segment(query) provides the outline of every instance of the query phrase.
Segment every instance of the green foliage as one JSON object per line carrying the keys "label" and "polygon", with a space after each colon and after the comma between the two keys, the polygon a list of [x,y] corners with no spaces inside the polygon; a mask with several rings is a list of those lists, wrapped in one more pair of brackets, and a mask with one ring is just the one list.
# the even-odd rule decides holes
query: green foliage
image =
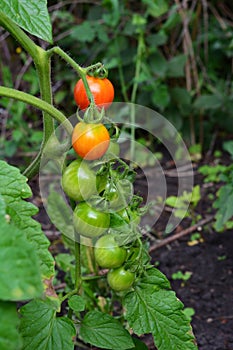
{"label": "green foliage", "polygon": [[[136,102],[158,110],[181,131],[188,144],[190,144],[190,134],[196,136],[194,141],[200,143],[203,150],[208,146],[213,130],[219,128],[232,132],[232,119],[233,93],[230,74],[231,68],[233,31],[228,21],[224,22],[226,27],[223,29],[212,11],[208,13],[208,32],[203,19],[205,11],[200,12],[196,6],[191,12],[189,7],[183,12],[188,24],[189,33],[193,33],[191,47],[194,53],[193,59],[184,50],[182,45],[184,29],[182,18],[174,2],[144,0],[136,5],[130,2],[104,1],[97,5],[79,4],[80,8],[74,7],[70,11],[70,6],[65,4],[58,6],[51,16],[56,44],[69,51],[72,57],[78,57],[82,65],[87,65],[94,62],[101,61],[111,70],[110,77],[116,89],[115,101],[130,101],[133,87],[137,83],[137,91]],[[51,42],[51,26],[46,7],[46,2],[42,0],[35,2],[31,1],[26,5],[18,0],[14,0],[10,10],[8,1],[4,0],[2,10],[13,19],[16,7],[22,10],[26,18],[14,16],[16,21],[32,34]],[[15,102],[10,108],[3,106],[9,110],[11,122],[7,119],[7,129],[16,129],[18,134],[12,134],[1,141],[4,145],[2,152],[5,157],[12,157],[19,149],[24,152],[32,147],[37,149],[38,144],[34,145],[35,140],[31,138],[31,131],[23,121],[25,115],[33,114],[35,120],[39,120],[33,111],[28,111],[22,103]],[[73,87],[76,82],[73,72],[67,71],[67,67],[55,58],[54,77],[59,82],[54,89],[54,101],[70,114],[74,113],[75,103],[66,104],[66,97],[72,94]],[[187,88],[185,72],[191,73],[193,61],[197,64],[197,76],[191,79],[191,88]],[[22,76],[23,86],[27,86],[26,75],[35,81],[35,75],[32,67]],[[139,59],[137,53],[140,32],[142,33],[143,49]],[[134,64],[140,60],[140,71],[136,78]],[[204,133],[204,144],[199,132],[203,127]],[[216,5],[216,13],[222,10]],[[3,72],[7,63],[3,61]],[[31,88],[34,83],[30,80],[29,84]],[[205,54],[208,46],[208,58]],[[25,63],[19,61],[18,66]],[[192,118],[194,123],[189,124]],[[38,90],[32,93],[37,94]]]}
{"label": "green foliage", "polygon": [[204,174],[204,182],[219,182],[221,174],[226,171],[227,167],[227,166],[220,164],[218,164],[214,166],[204,165],[198,168],[198,170],[203,176]]}
{"label": "green foliage", "polygon": [[44,350],[49,350],[62,349],[73,350],[74,347],[72,339],[75,335],[76,331],[72,321],[66,317],[56,317],[57,309],[57,305],[47,299],[48,300],[33,300],[20,309],[21,318],[20,327],[20,332],[24,340],[23,349],[27,350],[31,349]]}
{"label": "green foliage", "polygon": [[18,169],[13,167],[0,160],[0,255],[1,263],[0,286],[0,314],[4,315],[4,319],[0,316],[0,341],[1,349],[21,349],[21,337],[17,330],[19,323],[16,306],[12,301],[22,301],[42,297],[43,291],[46,285],[45,280],[49,281],[54,275],[54,264],[53,259],[48,250],[49,242],[41,230],[40,224],[30,217],[37,213],[37,209],[34,205],[24,200],[31,196],[31,190],[27,183],[27,179],[21,175]]}
{"label": "green foliage", "polygon": [[21,27],[30,33],[42,39],[52,43],[52,32],[50,19],[47,8],[47,0],[37,0],[36,2],[31,0],[27,0],[25,3],[19,0],[14,0],[10,2],[6,0],[1,0],[1,11],[5,14],[12,20]]}
{"label": "green foliage", "polygon": [[195,344],[193,343],[193,339],[188,321],[182,310],[183,307],[181,302],[176,297],[174,292],[167,289],[164,285],[166,282],[165,275],[162,281],[162,285],[158,284],[152,284],[151,279],[161,278],[161,273],[158,274],[157,269],[154,268],[147,271],[147,275],[135,287],[134,291],[127,293],[124,298],[123,302],[126,312],[126,318],[135,333],[139,335],[143,333],[152,333],[154,338],[155,344],[159,350],[184,348],[187,349],[197,349]]}
{"label": "green foliage", "polygon": [[192,274],[191,272],[187,271],[184,273],[182,271],[178,271],[172,274],[172,279],[174,280],[178,280],[176,279],[185,281],[189,280]]}
{"label": "green foliage", "polygon": [[[148,253],[140,238],[140,229],[115,215],[115,227],[110,228],[123,240],[126,257],[124,268],[137,277],[125,292],[116,293],[107,285],[105,271],[99,272],[91,247],[80,247],[79,243],[73,241],[74,235],[72,213],[62,197],[52,187],[48,200],[48,213],[62,234],[67,247],[72,247],[70,254],[61,253],[56,256],[57,267],[65,274],[66,287],[61,287],[60,301],[53,290],[54,261],[48,250],[49,242],[41,230],[39,223],[32,218],[37,212],[37,208],[27,200],[32,195],[26,179],[16,169],[0,161],[0,221],[1,225],[0,252],[3,273],[0,277],[0,314],[5,316],[0,318],[0,349],[30,349],[34,350],[74,349],[75,336],[85,343],[101,348],[116,349],[147,349],[144,344],[130,335],[125,325],[136,335],[151,333],[158,350],[197,349],[190,324],[191,310],[184,312],[182,303],[178,300],[166,277],[150,264]],[[65,2],[53,14],[55,41],[74,57],[78,54],[81,65],[101,61],[111,70],[111,78],[116,88],[116,101],[135,102],[159,110],[186,135],[192,134],[193,153],[197,160],[203,148],[203,138],[208,142],[214,128],[228,129],[232,124],[232,110],[233,100],[231,75],[228,70],[232,60],[232,29],[226,20],[224,31],[212,12],[208,15],[208,29],[201,13],[196,7],[184,9],[182,17],[176,5],[164,0],[144,0],[138,3],[103,0],[99,5],[80,4],[78,10]],[[6,133],[2,132],[3,154],[8,157],[14,155],[19,148],[24,152],[35,142],[38,146],[44,134],[40,131],[30,132],[28,120],[38,123],[38,117],[21,102],[10,103],[6,98],[1,101],[6,118]],[[12,1],[11,6],[4,0],[1,10],[26,31],[51,43],[52,39],[50,22],[45,1],[29,2]],[[232,188],[233,178],[232,166],[227,167],[219,164],[214,168],[202,167],[200,171],[210,181],[225,184],[219,189],[214,206],[217,210],[215,228],[220,231],[225,227],[231,227],[233,192]],[[55,59],[53,72],[55,96],[53,100],[69,113],[74,114],[74,103],[67,104],[67,96],[71,95],[77,76],[63,64]],[[192,193],[185,192],[179,197],[174,196],[167,198],[166,204],[174,208],[176,217],[193,216],[201,197],[200,186],[195,186]],[[23,89],[29,89],[30,94],[35,95],[39,93],[50,102],[49,76],[47,87],[41,79],[39,85],[34,68],[27,69],[27,56],[22,52],[17,58],[26,73],[19,79]],[[16,86],[15,79],[7,65],[6,59],[2,59],[4,85],[11,87]],[[138,162],[154,166],[157,158],[147,156],[139,146]],[[188,32],[192,33],[192,45],[184,50],[184,22],[188,24]],[[46,58],[47,52],[36,46],[35,68]],[[187,281],[192,274],[179,271],[172,277]],[[125,190],[118,179],[118,184],[124,199],[128,198],[132,191]],[[33,299],[21,307],[18,315],[15,302]],[[223,146],[233,157],[232,141]],[[61,310],[66,315],[66,305],[69,311],[66,316],[61,317],[57,315]],[[68,56],[68,62],[75,63]],[[118,309],[113,309],[116,301]],[[80,266],[85,260],[85,266]]]}
{"label": "green foliage", "polygon": [[0,346],[1,350],[10,350],[21,349],[22,344],[22,340],[18,332],[19,321],[20,322],[17,314],[16,305],[15,303],[7,301],[0,301]]}
{"label": "green foliage", "polygon": [[[222,164],[218,164],[213,166],[205,165],[199,168],[199,172],[204,176],[204,182],[214,182],[222,184],[216,194],[216,198],[213,203],[213,207],[217,210],[215,216],[215,220],[214,227],[217,231],[221,231],[225,228],[226,229],[231,229],[232,225],[233,209],[231,204],[233,199],[233,169],[232,165],[227,166]],[[233,141],[226,141],[223,145],[223,149],[229,153],[232,159],[233,155]]]}
{"label": "green foliage", "polygon": [[215,227],[217,231],[221,231],[224,227],[228,220],[232,218],[233,214],[233,209],[232,205],[233,197],[233,170],[231,169],[232,170],[219,178],[226,183],[222,186],[217,193],[217,198],[215,201],[213,206],[217,209],[217,212],[215,216],[216,220]]}
{"label": "green foliage", "polygon": [[[200,187],[199,185],[195,185],[191,194],[186,191],[184,191],[183,195],[179,197],[174,196],[170,196],[166,198],[166,204],[174,208],[175,208],[174,216],[182,218],[185,216],[186,217],[192,216],[192,210],[194,210],[201,198]],[[189,206],[190,203],[190,208]]]}
{"label": "green foliage", "polygon": [[134,346],[134,345],[129,333],[124,328],[118,320],[109,315],[102,313],[99,311],[89,311],[85,316],[82,321],[80,328],[80,337],[87,343],[89,343],[101,348],[114,349],[112,350],[123,349],[128,349]]}
{"label": "green foliage", "polygon": [[[41,279],[38,259],[31,243],[27,239],[25,232],[18,229],[13,225],[6,222],[4,218],[0,219],[1,231],[5,234],[0,236],[0,243],[1,249],[0,254],[1,264],[0,291],[1,299],[10,301],[25,300],[41,296],[43,289]],[[17,242],[17,244],[13,243]]]}
{"label": "green foliage", "polygon": [[80,312],[85,310],[85,299],[78,295],[74,295],[69,299],[68,303],[69,307],[73,310],[77,312]]}
{"label": "green foliage", "polygon": [[[194,125],[192,132],[197,135],[196,141],[202,143],[198,136],[200,123],[204,129],[206,148],[211,137],[212,130],[219,126],[227,131],[232,123],[231,113],[233,97],[231,79],[228,75],[230,69],[232,54],[232,28],[226,23],[226,29],[222,28],[212,12],[208,13],[208,33],[204,24],[205,23],[197,8],[183,12],[189,24],[188,31],[193,34],[191,46],[194,53],[193,58],[197,65],[197,82],[191,80],[191,89],[186,88],[185,67],[191,72],[190,57],[183,51],[182,42],[184,30],[182,19],[175,4],[164,0],[157,2],[146,0],[136,6],[128,1],[125,5],[121,2],[102,1],[101,5],[85,7],[83,15],[79,25],[75,23],[75,13],[69,14],[69,20],[66,27],[64,21],[57,22],[57,32],[69,30],[70,35],[59,35],[59,45],[67,49],[75,56],[78,50],[81,62],[89,64],[89,57],[95,61],[101,61],[111,70],[110,77],[116,87],[117,87],[115,101],[130,100],[132,89],[136,82],[138,85],[136,102],[158,110],[186,135],[191,133],[189,121],[190,115],[193,117]],[[139,43],[139,34],[143,30],[143,52],[139,59],[141,64],[139,75],[135,78],[135,70],[132,63],[137,61],[137,47]],[[209,56],[205,58],[206,44],[208,42]],[[63,17],[69,8],[63,7]],[[199,115],[202,115],[204,121],[200,122]],[[61,71],[60,64],[56,68]],[[204,63],[206,69],[201,69]]]}

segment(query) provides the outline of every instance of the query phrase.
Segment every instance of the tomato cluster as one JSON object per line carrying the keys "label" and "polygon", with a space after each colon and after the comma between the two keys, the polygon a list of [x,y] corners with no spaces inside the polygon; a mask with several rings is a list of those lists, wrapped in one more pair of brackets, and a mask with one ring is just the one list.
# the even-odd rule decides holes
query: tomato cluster
{"label": "tomato cluster", "polygon": [[[63,172],[61,184],[64,191],[69,198],[74,201],[73,220],[75,233],[81,236],[89,238],[93,241],[95,262],[100,268],[108,269],[107,280],[110,287],[117,292],[124,291],[132,286],[136,277],[135,263],[140,255],[140,249],[133,248],[137,239],[137,227],[140,221],[140,216],[137,209],[130,204],[133,198],[132,173],[127,164],[118,158],[119,152],[119,146],[115,140],[111,140],[108,129],[100,122],[83,120],[78,122],[74,128],[72,138],[72,145],[79,158],[72,161]],[[86,77],[98,110],[100,106],[108,107],[114,96],[114,90],[109,80]],[[76,102],[80,109],[88,109],[89,102],[85,94],[85,90],[81,80],[75,86],[74,94]],[[103,158],[108,152],[112,156]]]}

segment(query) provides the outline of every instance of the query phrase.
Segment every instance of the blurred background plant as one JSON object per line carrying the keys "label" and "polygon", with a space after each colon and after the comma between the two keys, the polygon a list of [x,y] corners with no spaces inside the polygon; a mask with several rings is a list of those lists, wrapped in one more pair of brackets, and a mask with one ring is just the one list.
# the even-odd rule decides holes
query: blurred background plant
{"label": "blurred background plant", "polygon": [[[60,1],[49,0],[48,5],[53,25],[54,43],[60,46],[83,66],[102,61],[109,70],[109,76],[115,87],[115,101],[135,102],[156,110],[169,119],[181,133],[188,146],[203,152],[209,149],[218,136],[228,139],[233,130],[233,90],[232,86],[233,30],[233,5],[231,1],[165,0],[119,1],[115,0],[87,1],[64,0]],[[1,157],[6,158],[16,155],[30,157],[38,148],[42,138],[41,127],[41,118],[36,111],[20,102],[9,102],[3,98],[0,105],[1,117]],[[10,36],[1,28],[0,37],[0,78],[1,84],[10,87],[15,87],[35,95],[39,92],[37,80],[31,60]],[[52,77],[53,81],[54,103],[69,114],[74,114],[76,107],[73,101],[73,88],[77,80],[77,75],[56,56],[53,61]],[[37,39],[44,47],[49,44]]]}

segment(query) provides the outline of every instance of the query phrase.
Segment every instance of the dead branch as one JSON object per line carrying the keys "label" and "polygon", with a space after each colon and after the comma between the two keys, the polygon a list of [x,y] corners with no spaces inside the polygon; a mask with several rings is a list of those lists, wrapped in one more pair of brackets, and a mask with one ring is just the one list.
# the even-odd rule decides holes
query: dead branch
{"label": "dead branch", "polygon": [[206,218],[202,220],[201,220],[196,224],[182,231],[167,238],[166,238],[152,246],[149,251],[151,252],[169,244],[174,241],[179,239],[184,236],[189,234],[201,227],[214,220],[214,216],[210,216]]}

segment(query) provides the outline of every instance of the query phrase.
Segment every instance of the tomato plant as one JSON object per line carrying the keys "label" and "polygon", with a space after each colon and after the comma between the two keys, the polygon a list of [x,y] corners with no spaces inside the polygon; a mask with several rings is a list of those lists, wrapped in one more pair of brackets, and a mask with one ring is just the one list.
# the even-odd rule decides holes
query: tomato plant
{"label": "tomato plant", "polygon": [[[151,333],[159,350],[181,349],[196,350],[191,328],[182,311],[182,306],[170,288],[169,282],[163,274],[150,263],[147,243],[143,243],[141,230],[137,225],[139,219],[135,210],[137,202],[133,193],[134,169],[120,158],[107,156],[99,160],[109,148],[110,137],[115,140],[119,137],[118,126],[111,122],[106,127],[101,122],[108,119],[104,108],[109,106],[114,96],[114,90],[109,80],[89,77],[87,73],[100,74],[105,71],[102,62],[83,68],[58,46],[52,47],[52,33],[45,0],[39,2],[14,0],[10,15],[7,0],[1,3],[0,25],[9,31],[29,57],[29,62],[34,61],[35,77],[38,82],[38,91],[33,94],[0,85],[0,94],[4,101],[4,107],[8,108],[10,98],[34,106],[43,112],[43,140],[38,154],[22,175],[19,170],[0,160],[0,249],[1,271],[8,273],[0,273],[0,316],[0,349],[23,349],[38,350],[38,344],[51,350],[74,350],[76,346],[106,349],[126,349],[147,348],[135,341],[134,335]],[[82,79],[75,88],[75,99],[80,109],[86,109],[90,104],[83,89],[84,85],[92,105],[86,111],[81,122],[74,128],[65,114],[53,105],[54,98],[51,82],[51,57],[55,54],[65,60]],[[58,248],[57,241],[49,242],[40,224],[32,218],[38,211],[28,199],[32,193],[27,181],[36,175],[40,175],[41,194],[52,222],[60,231]],[[70,164],[64,172],[60,182],[65,192],[71,199],[71,209],[57,191],[54,181],[63,170],[64,159],[70,144],[70,137],[76,152],[80,158]],[[147,43],[144,39],[144,31],[134,15],[132,25],[139,42],[135,59],[137,78],[140,74],[141,58]],[[136,92],[139,79],[125,80],[120,69],[120,83],[124,97],[128,100],[128,92],[132,91],[131,102],[136,102]],[[68,141],[60,144],[52,117],[63,126],[69,136]],[[41,47],[28,36],[27,32],[49,42]],[[105,20],[101,33],[105,30],[108,20],[111,28],[111,15],[104,11]],[[126,293],[111,296],[106,281],[115,292],[125,291]],[[136,110],[130,107],[129,112],[132,121],[136,121]],[[78,234],[86,237],[80,242],[77,238]],[[85,23],[79,25],[79,31],[85,29]],[[6,69],[4,81],[11,72]],[[120,149],[113,150],[108,151],[116,155]],[[133,142],[138,133],[132,132]],[[158,12],[148,8],[146,13]],[[74,200],[79,202],[73,211]],[[92,206],[82,200],[88,198]],[[84,246],[85,242],[96,246]],[[63,251],[57,255],[57,248]],[[95,82],[100,90],[94,88]],[[41,98],[34,96],[38,92]],[[94,170],[98,167],[98,176]],[[124,111],[119,108],[119,115]],[[57,284],[52,286],[53,279]]]}
{"label": "tomato plant", "polygon": [[96,261],[98,265],[104,268],[115,268],[121,266],[124,262],[127,254],[126,250],[118,245],[115,239],[117,235],[111,234],[107,234],[99,238],[95,245],[95,248],[94,252]]}
{"label": "tomato plant", "polygon": [[110,154],[114,159],[114,157],[118,157],[120,153],[120,147],[118,143],[114,141],[111,140],[108,148],[107,153]]}
{"label": "tomato plant", "polygon": [[117,227],[122,226],[126,224],[134,223],[135,225],[139,225],[141,219],[139,214],[137,210],[132,210],[129,208],[124,208],[119,211],[114,213],[111,213],[110,216],[110,222],[111,227]]}
{"label": "tomato plant", "polygon": [[88,203],[84,202],[79,202],[74,211],[73,220],[75,229],[80,235],[88,237],[97,237],[104,233],[109,227],[110,223],[110,215],[107,213],[102,212],[97,210],[89,205]]}
{"label": "tomato plant", "polygon": [[133,187],[131,183],[126,179],[117,179],[117,183],[112,182],[111,178],[106,184],[103,196],[107,201],[108,202],[109,210],[112,210],[113,212],[121,210],[125,208],[132,198],[133,194]]}
{"label": "tomato plant", "polygon": [[62,176],[62,180],[61,181],[63,190],[68,196],[76,201],[83,201],[83,199],[87,199],[95,193],[101,192],[105,186],[106,180],[103,176],[99,176],[95,174],[95,172],[91,170],[87,162],[81,159],[77,159],[72,162],[69,165],[65,170]]}
{"label": "tomato plant", "polygon": [[132,285],[135,279],[135,273],[131,272],[130,271],[125,269],[124,266],[120,266],[119,268],[110,270],[107,275],[107,280],[110,287],[114,290],[118,292],[128,290]]}
{"label": "tomato plant", "polygon": [[106,152],[109,146],[110,138],[109,134],[107,130],[103,124],[97,124],[91,123],[79,122],[75,127],[73,131],[72,138],[72,145],[76,153],[82,158],[86,160],[93,160],[101,158]]}
{"label": "tomato plant", "polygon": [[[97,77],[89,76],[87,74],[86,78],[92,94],[94,98],[95,104],[99,107],[101,107],[108,108],[112,102],[114,98],[114,88],[112,84],[109,79],[105,78],[102,79]],[[88,99],[84,85],[82,79],[79,79],[74,88],[74,98],[76,102],[76,103],[81,110],[86,109],[89,105],[90,103]]]}

